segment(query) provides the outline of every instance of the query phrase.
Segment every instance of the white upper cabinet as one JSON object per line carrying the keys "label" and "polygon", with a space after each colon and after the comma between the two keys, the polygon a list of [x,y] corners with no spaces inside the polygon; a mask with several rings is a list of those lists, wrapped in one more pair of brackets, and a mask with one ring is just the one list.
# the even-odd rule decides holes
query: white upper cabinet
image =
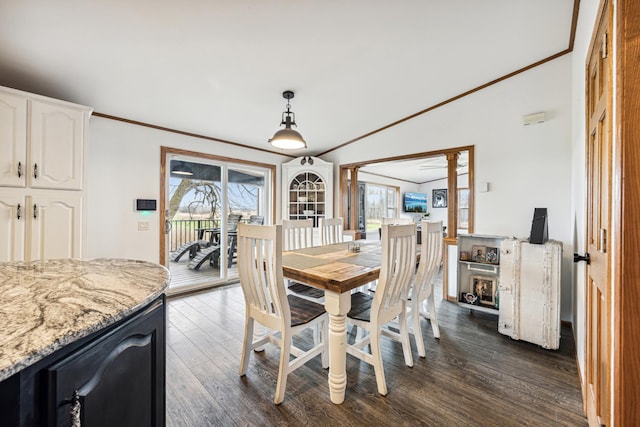
{"label": "white upper cabinet", "polygon": [[0,86],[0,262],[13,261],[29,261],[62,258],[82,258],[85,244],[85,220],[84,209],[85,191],[83,182],[86,139],[91,108]]}
{"label": "white upper cabinet", "polygon": [[41,192],[27,198],[27,221],[29,229],[29,260],[80,258],[82,254],[83,230],[82,205],[82,192]]}
{"label": "white upper cabinet", "polygon": [[30,135],[31,147],[28,178],[30,187],[38,188],[81,190],[83,186],[83,156],[85,121],[89,117],[84,111],[45,102],[35,101],[30,101]]}
{"label": "white upper cabinet", "polygon": [[88,122],[91,112],[91,108],[0,87],[0,150],[3,154],[0,160],[0,186],[74,190],[83,190],[83,176],[84,142],[88,127]]}
{"label": "white upper cabinet", "polygon": [[27,100],[25,97],[3,92],[0,90],[0,186],[25,187],[26,183],[25,174],[25,170],[27,162]]}
{"label": "white upper cabinet", "polygon": [[17,194],[2,194],[0,191],[0,262],[25,261],[25,256],[26,210],[26,202],[24,196]]}

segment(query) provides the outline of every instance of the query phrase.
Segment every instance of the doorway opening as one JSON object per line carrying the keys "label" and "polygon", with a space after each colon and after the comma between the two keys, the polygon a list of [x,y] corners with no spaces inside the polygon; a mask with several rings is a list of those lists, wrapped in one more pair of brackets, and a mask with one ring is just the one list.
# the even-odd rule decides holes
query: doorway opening
{"label": "doorway opening", "polygon": [[[347,218],[348,229],[355,231],[364,238],[365,234],[378,227],[379,216],[410,217],[417,223],[422,219],[441,220],[447,229],[450,240],[455,244],[455,235],[473,233],[474,225],[474,145],[443,150],[364,161],[340,166],[341,210],[342,215]],[[405,193],[418,193],[426,196],[427,204],[425,212],[407,210],[402,202]],[[379,192],[378,196],[369,196],[367,186]],[[358,184],[355,188],[350,187],[355,177]],[[396,195],[389,191],[382,190],[396,188]],[[457,227],[448,227],[450,222]],[[351,209],[352,205],[356,208],[354,213]],[[358,203],[350,203],[353,199]]]}

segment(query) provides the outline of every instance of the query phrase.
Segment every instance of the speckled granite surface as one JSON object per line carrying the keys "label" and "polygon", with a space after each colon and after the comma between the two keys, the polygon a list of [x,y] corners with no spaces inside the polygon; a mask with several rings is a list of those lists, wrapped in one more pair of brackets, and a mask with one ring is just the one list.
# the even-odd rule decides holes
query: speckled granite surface
{"label": "speckled granite surface", "polygon": [[147,304],[164,292],[170,280],[170,272],[161,265],[140,261],[119,259],[73,260],[66,259],[30,262],[0,263],[0,382],[66,345],[114,323]]}

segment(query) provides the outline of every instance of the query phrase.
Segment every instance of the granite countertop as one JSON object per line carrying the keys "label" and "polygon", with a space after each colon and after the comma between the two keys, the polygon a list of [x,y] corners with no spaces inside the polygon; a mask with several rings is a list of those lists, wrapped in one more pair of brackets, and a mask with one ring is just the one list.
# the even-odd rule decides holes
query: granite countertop
{"label": "granite countertop", "polygon": [[84,260],[63,259],[45,261],[0,263],[0,382],[64,346],[112,324],[141,308],[162,294],[168,285],[170,278],[170,272],[162,265],[141,261],[118,259],[106,259]]}

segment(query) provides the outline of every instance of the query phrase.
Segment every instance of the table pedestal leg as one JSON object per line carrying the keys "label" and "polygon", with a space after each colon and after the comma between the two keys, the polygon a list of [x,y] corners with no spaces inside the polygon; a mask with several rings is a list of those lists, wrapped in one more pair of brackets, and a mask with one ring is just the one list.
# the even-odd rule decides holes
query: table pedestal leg
{"label": "table pedestal leg", "polygon": [[336,404],[343,403],[345,395],[347,381],[346,370],[346,359],[347,329],[346,314],[349,312],[351,304],[351,297],[350,292],[338,293],[326,290],[325,293],[325,308],[329,315],[329,372],[328,379],[331,401]]}

